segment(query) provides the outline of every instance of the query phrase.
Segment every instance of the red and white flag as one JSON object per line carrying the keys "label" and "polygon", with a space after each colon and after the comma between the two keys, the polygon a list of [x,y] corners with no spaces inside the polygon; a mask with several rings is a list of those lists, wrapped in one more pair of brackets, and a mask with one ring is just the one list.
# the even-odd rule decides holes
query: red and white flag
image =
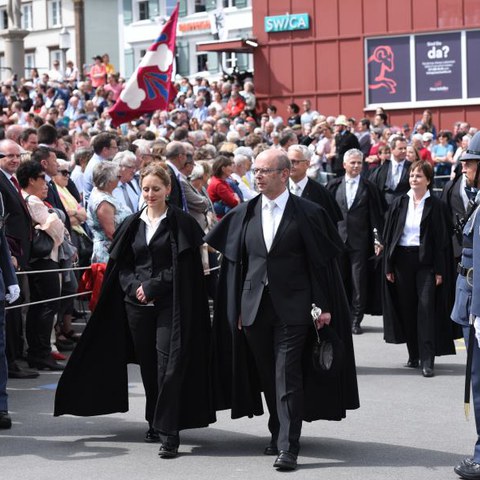
{"label": "red and white flag", "polygon": [[138,118],[145,113],[150,113],[160,109],[167,109],[171,92],[171,80],[174,57],[179,4],[175,9],[156,40],[149,48],[135,71],[126,84],[114,106],[110,108],[109,113],[112,119],[112,126],[116,127],[122,124]]}

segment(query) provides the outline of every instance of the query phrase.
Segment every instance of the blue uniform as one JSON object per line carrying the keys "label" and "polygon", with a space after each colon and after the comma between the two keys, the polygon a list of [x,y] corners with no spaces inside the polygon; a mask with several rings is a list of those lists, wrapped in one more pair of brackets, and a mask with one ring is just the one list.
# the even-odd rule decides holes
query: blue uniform
{"label": "blue uniform", "polygon": [[[459,274],[456,283],[456,291],[455,302],[451,316],[452,320],[461,325],[463,329],[463,333],[466,345],[468,346],[469,328],[469,324],[470,316],[480,316],[480,275],[474,275],[474,272],[480,272],[480,206],[475,209],[465,226],[463,232],[463,244],[461,264],[466,275]],[[475,417],[477,433],[477,440],[475,446],[473,459],[476,463],[480,463],[480,350],[476,338],[473,345],[472,368],[471,376],[473,397],[473,406]],[[477,252],[475,257],[473,252]]]}

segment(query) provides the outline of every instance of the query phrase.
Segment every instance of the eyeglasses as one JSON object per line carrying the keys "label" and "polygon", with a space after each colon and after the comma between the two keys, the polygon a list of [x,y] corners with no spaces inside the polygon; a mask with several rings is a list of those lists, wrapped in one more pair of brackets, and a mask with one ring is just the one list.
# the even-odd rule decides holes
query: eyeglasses
{"label": "eyeglasses", "polygon": [[19,159],[21,158],[21,154],[6,154],[0,153],[0,158],[7,158],[11,160],[12,159],[18,158]]}
{"label": "eyeglasses", "polygon": [[307,162],[309,161],[304,159],[302,160],[290,160],[291,164],[294,165],[298,165],[303,162]]}
{"label": "eyeglasses", "polygon": [[66,177],[70,175],[70,171],[66,170],[59,170],[59,172],[62,176]]}
{"label": "eyeglasses", "polygon": [[279,172],[283,170],[284,169],[278,168],[274,169],[260,168],[255,168],[251,170],[255,176],[258,175],[267,175],[274,172]]}

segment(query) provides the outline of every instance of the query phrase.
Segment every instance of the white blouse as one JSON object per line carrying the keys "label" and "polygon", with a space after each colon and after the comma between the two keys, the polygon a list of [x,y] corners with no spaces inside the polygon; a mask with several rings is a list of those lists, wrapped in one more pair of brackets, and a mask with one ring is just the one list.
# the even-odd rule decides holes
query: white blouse
{"label": "white blouse", "polygon": [[406,194],[410,197],[408,205],[408,209],[405,224],[402,235],[399,242],[399,246],[420,246],[420,225],[422,218],[425,202],[426,199],[430,197],[430,192],[428,189],[415,209],[412,189]]}

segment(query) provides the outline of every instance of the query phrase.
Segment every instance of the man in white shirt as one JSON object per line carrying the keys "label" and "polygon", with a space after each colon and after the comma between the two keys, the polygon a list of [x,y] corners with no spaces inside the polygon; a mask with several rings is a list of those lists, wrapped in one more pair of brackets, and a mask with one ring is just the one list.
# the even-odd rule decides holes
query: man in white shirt
{"label": "man in white shirt", "polygon": [[258,194],[255,190],[250,188],[247,181],[245,177],[250,161],[248,157],[239,153],[234,156],[234,168],[233,172],[231,176],[237,183],[240,190],[243,196],[243,200],[247,201],[253,198]]}

